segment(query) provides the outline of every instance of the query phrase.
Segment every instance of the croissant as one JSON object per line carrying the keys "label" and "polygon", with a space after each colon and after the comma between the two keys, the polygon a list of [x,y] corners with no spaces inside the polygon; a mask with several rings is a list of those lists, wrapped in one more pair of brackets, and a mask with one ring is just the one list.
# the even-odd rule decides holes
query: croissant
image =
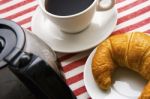
{"label": "croissant", "polygon": [[140,99],[150,99],[150,36],[146,35],[148,34],[137,32],[133,32],[135,33],[130,33],[115,35],[112,36],[107,39],[100,44],[98,46],[95,54],[92,61],[92,72],[95,80],[97,84],[101,89],[106,90],[110,88],[112,81],[112,77],[111,79],[112,74],[117,67],[125,67],[130,69],[140,74],[144,79],[149,80],[148,84],[146,85],[141,94],[139,98]]}

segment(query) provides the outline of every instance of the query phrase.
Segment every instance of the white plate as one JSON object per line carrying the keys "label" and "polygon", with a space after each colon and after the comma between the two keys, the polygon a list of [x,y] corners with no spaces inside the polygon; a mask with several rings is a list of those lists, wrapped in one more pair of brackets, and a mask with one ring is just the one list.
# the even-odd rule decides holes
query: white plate
{"label": "white plate", "polygon": [[64,33],[57,28],[54,24],[43,15],[43,13],[39,7],[36,10],[34,15],[32,19],[32,23],[31,24],[33,33],[34,33],[40,38],[48,44],[54,51],[67,53],[71,53],[83,51],[87,50],[94,47],[99,43],[108,37],[112,32],[116,25],[117,21],[117,12],[115,8],[112,9],[104,12],[96,12],[93,18],[91,25],[85,30],[79,33],[73,34]]}
{"label": "white plate", "polygon": [[92,73],[91,68],[92,59],[94,55],[96,48],[91,54],[87,60],[85,65],[84,74],[84,80],[85,86],[89,94],[92,98],[93,99],[137,99],[140,94],[146,83],[146,81],[140,76],[136,73],[130,70],[124,69],[126,68],[121,68],[116,71],[113,75],[113,83],[110,89],[106,92],[103,91],[99,88],[98,87],[95,81],[94,80]]}

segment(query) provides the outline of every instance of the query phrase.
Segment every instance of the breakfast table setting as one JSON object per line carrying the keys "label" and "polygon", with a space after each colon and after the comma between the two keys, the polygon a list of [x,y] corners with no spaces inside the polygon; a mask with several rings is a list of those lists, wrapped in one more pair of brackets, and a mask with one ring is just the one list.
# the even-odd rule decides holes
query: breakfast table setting
{"label": "breakfast table setting", "polygon": [[[115,91],[108,92],[98,91],[94,82],[93,77],[90,70],[91,62],[92,58],[98,44],[99,44],[109,37],[122,34],[136,32],[142,32],[150,34],[150,0],[116,0],[115,3],[111,9],[107,9],[107,11],[97,11],[93,13],[91,12],[96,9],[94,9],[94,5],[87,10],[82,13],[77,14],[70,16],[63,17],[51,14],[47,14],[46,10],[42,7],[42,3],[40,3],[40,0],[0,0],[0,18],[10,20],[15,22],[22,27],[37,36],[41,39],[55,51],[59,61],[60,61],[67,84],[77,98],[78,99],[137,99],[140,95],[143,88],[147,81],[142,81],[143,79],[134,73],[127,70],[121,70],[116,73],[114,78],[118,81],[113,84],[112,90],[114,89]],[[67,19],[78,16],[82,14],[84,15],[84,12],[89,15],[85,15],[85,19],[80,16],[81,20],[77,20],[69,19],[72,21],[67,21]],[[76,25],[76,29],[74,25],[70,25],[71,22],[74,23],[79,23]],[[69,23],[66,27],[64,22]],[[91,24],[87,23],[91,19]],[[69,29],[65,29],[67,26]],[[73,33],[77,31],[79,33]],[[148,98],[142,98],[145,99],[150,99]],[[61,30],[57,28],[61,28]],[[88,11],[91,13],[89,14]]]}

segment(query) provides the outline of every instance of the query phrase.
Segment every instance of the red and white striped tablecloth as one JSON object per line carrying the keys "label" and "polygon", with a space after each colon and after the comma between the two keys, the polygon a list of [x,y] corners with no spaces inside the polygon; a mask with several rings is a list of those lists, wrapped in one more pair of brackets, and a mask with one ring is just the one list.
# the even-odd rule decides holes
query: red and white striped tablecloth
{"label": "red and white striped tablecloth", "polygon": [[[134,31],[138,31],[150,33],[150,0],[116,0],[116,7],[118,11],[118,20],[117,25],[114,31],[113,30],[113,34],[128,32]],[[92,50],[88,50],[90,51],[87,51],[79,53],[69,54],[57,53],[58,56],[61,61],[63,68],[67,81],[68,84],[73,91],[75,95],[76,95],[78,99],[87,99],[91,97],[88,94],[84,85],[83,79],[83,75],[84,65],[88,56]],[[30,24],[32,17],[33,13],[37,7],[38,5],[36,0],[0,0],[0,18],[4,18],[15,21],[23,27],[28,29],[31,30],[31,24]]]}

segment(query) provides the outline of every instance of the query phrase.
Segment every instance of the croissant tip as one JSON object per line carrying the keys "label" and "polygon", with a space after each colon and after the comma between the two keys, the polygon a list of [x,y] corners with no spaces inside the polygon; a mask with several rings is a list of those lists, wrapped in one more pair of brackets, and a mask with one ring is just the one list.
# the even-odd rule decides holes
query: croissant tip
{"label": "croissant tip", "polygon": [[101,89],[105,91],[109,89],[111,85],[111,78],[109,76],[107,79],[106,77],[104,81],[99,83],[98,85]]}

